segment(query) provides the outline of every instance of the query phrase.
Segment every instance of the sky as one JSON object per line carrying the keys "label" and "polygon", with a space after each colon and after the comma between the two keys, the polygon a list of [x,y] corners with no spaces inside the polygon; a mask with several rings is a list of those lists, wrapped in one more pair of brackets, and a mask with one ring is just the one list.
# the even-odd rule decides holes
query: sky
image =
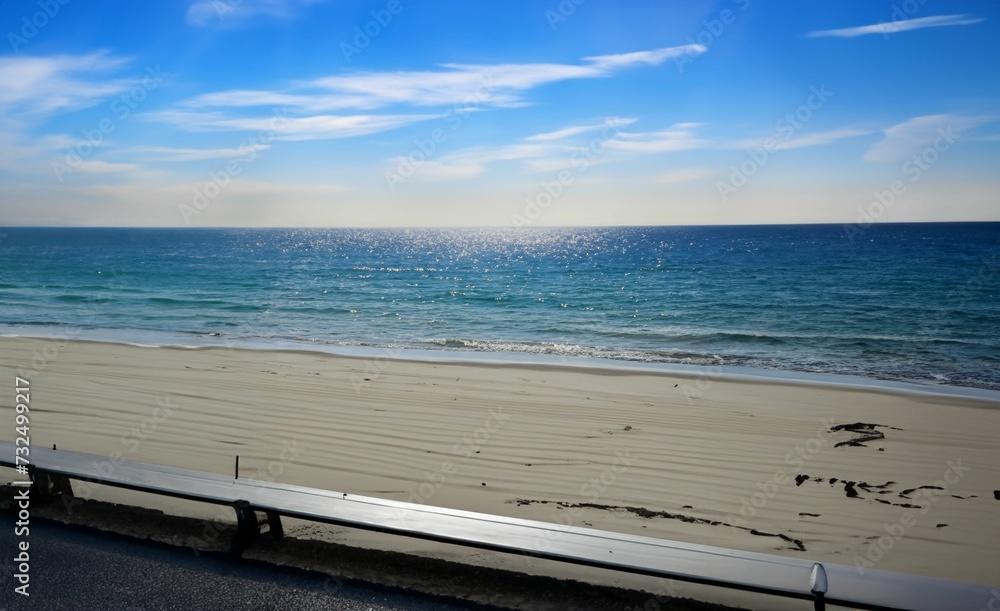
{"label": "sky", "polygon": [[297,0],[175,0],[141,3],[104,0],[2,0],[0,12],[0,226],[518,226],[845,223],[1000,220],[1000,2],[925,0],[768,0],[672,1],[548,0],[492,2]]}

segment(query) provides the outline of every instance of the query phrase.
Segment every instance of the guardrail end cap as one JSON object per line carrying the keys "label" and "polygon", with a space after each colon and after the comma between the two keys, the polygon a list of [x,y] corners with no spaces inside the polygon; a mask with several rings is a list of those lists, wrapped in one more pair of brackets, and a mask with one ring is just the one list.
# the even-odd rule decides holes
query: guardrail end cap
{"label": "guardrail end cap", "polygon": [[813,565],[810,577],[810,591],[814,594],[825,594],[828,589],[828,582],[826,573],[823,565],[817,562]]}

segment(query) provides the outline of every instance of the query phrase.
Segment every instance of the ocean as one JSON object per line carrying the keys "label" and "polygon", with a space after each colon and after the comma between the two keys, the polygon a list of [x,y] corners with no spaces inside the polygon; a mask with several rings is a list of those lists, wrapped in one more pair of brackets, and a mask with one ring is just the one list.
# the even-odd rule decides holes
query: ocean
{"label": "ocean", "polygon": [[928,384],[1000,389],[1000,223],[938,223],[930,224],[879,224],[847,231],[840,225],[475,229],[216,229],[0,228],[0,334],[101,339],[160,345],[209,345],[297,348],[335,352],[363,346],[390,354],[396,349],[535,356],[573,363],[578,356],[623,361],[847,375]]}

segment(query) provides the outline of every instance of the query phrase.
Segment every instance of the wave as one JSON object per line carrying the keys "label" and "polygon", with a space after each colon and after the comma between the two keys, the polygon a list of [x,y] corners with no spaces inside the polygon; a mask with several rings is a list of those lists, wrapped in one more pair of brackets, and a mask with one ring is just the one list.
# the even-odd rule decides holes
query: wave
{"label": "wave", "polygon": [[[856,376],[872,379],[932,385],[962,386],[1000,391],[1000,379],[993,359],[981,359],[976,367],[959,365],[944,369],[938,360],[924,361],[915,358],[883,360],[879,363],[834,357],[823,358],[785,353],[769,355],[765,352],[750,354],[717,353],[679,350],[647,350],[592,346],[567,342],[539,342],[451,337],[415,339],[407,341],[365,340],[297,335],[278,336],[241,332],[220,324],[210,331],[193,331],[159,332],[154,330],[104,329],[85,329],[57,323],[34,322],[0,326],[0,335],[33,337],[67,335],[62,329],[74,328],[71,338],[128,343],[138,342],[144,345],[181,345],[243,347],[253,349],[294,348],[309,346],[314,350],[337,353],[342,349],[360,348],[387,351],[394,354],[399,350],[454,352],[530,355],[557,364],[572,364],[574,359],[597,359],[611,361],[691,366],[732,367],[748,369]],[[41,330],[46,326],[51,330],[47,333]]]}
{"label": "wave", "polygon": [[678,351],[625,349],[553,342],[528,342],[524,341],[457,338],[433,338],[420,341],[421,347],[432,347],[443,349],[463,350],[481,352],[518,353],[573,357],[599,358],[628,361],[707,365],[722,364],[725,360],[721,355]]}
{"label": "wave", "polygon": [[64,294],[53,297],[55,301],[65,303],[108,303],[112,300],[106,297],[99,297],[90,295],[68,294]]}

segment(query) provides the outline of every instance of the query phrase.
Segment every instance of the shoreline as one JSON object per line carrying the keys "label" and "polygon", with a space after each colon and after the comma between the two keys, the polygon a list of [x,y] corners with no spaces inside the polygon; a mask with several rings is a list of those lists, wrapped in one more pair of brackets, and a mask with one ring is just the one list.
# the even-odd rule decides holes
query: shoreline
{"label": "shoreline", "polygon": [[[891,391],[879,386],[852,386],[634,369],[392,360],[383,362],[317,352],[212,348],[151,348],[109,343],[1,337],[0,374],[11,380],[20,367],[32,376],[32,444],[230,475],[239,454],[242,477],[701,544],[797,557],[991,585],[1000,551],[1000,489],[1000,402],[977,397]],[[292,535],[375,549],[394,550],[524,572],[542,570],[525,557],[505,558],[418,541],[385,540],[368,533],[303,524],[288,529]],[[78,493],[121,503],[128,495],[74,486]],[[613,585],[648,590],[656,585],[615,575]],[[190,506],[148,501],[175,515],[191,515]],[[31,374],[31,360],[48,345],[50,358]],[[14,422],[10,406],[0,402],[0,421]],[[569,578],[590,573],[549,567]],[[13,425],[0,429],[0,439],[13,437]]]}
{"label": "shoreline", "polygon": [[[705,365],[663,362],[651,362],[584,356],[564,356],[519,352],[496,352],[454,349],[408,348],[372,345],[320,344],[309,346],[290,340],[249,340],[219,345],[211,343],[181,343],[132,341],[119,337],[66,337],[43,335],[0,333],[0,340],[20,339],[119,345],[143,348],[161,348],[198,351],[205,350],[246,351],[328,356],[357,359],[432,364],[436,363],[491,367],[523,367],[578,370],[595,372],[661,375],[763,384],[786,384],[870,390],[895,394],[925,395],[971,399],[1000,405],[1000,390],[985,388],[867,377],[859,375],[745,367],[736,365]],[[205,339],[216,340],[210,336],[199,336]],[[172,335],[164,332],[164,338]]]}

